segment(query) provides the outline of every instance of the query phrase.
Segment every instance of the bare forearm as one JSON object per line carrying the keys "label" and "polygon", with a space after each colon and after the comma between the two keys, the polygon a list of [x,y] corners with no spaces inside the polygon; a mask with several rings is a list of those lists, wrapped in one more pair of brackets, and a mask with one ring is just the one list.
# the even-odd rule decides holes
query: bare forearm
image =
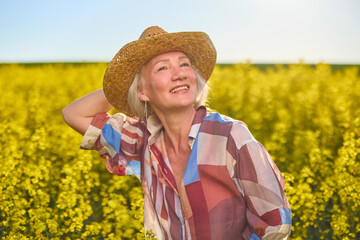
{"label": "bare forearm", "polygon": [[89,125],[96,114],[102,112],[107,112],[113,108],[107,100],[104,94],[102,89],[93,92],[77,100],[66,107],[62,110],[62,114],[67,124],[74,129],[82,134],[84,134]]}

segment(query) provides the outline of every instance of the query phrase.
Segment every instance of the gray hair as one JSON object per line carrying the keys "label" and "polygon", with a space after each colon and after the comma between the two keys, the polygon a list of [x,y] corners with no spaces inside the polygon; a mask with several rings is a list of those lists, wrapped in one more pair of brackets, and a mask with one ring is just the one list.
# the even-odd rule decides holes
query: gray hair
{"label": "gray hair", "polygon": [[[142,68],[135,76],[135,77],[130,87],[129,86],[127,101],[128,101],[128,105],[135,116],[141,119],[146,116],[145,115],[145,106],[144,102],[139,99],[137,95],[137,91],[139,87],[141,87],[143,82],[142,75]],[[207,103],[208,97],[209,87],[203,77],[194,69],[194,71],[196,78],[197,91],[194,106],[195,110],[196,109],[202,105],[206,105]],[[148,110],[148,114],[153,114],[153,112],[151,108],[148,103],[147,110]]]}

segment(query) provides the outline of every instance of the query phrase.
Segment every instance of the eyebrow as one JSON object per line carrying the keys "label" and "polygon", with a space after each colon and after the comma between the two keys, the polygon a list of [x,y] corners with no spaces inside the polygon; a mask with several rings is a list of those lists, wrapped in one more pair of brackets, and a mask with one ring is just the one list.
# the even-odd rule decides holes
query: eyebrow
{"label": "eyebrow", "polygon": [[[163,62],[170,61],[170,59],[162,59],[158,60],[157,62],[155,62],[153,66],[154,66],[160,62]],[[183,59],[190,59],[186,56],[182,56],[178,57],[178,60]]]}

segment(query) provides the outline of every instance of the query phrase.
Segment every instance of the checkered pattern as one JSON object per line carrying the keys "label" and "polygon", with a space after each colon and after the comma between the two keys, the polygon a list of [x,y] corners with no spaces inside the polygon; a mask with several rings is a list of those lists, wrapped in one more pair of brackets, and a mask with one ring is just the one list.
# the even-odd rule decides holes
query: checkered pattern
{"label": "checkered pattern", "polygon": [[216,113],[208,113],[205,107],[200,107],[197,112],[189,134],[189,144],[191,148],[191,152],[181,186],[177,186],[165,148],[161,122],[154,116],[149,117],[146,128],[144,124],[132,118],[127,118],[120,114],[110,115],[103,113],[96,115],[85,135],[81,145],[85,149],[96,149],[105,160],[107,168],[111,173],[119,175],[135,174],[141,181],[144,191],[144,219],[145,229],[151,229],[158,239],[195,239],[199,240],[220,239],[285,239],[290,235],[291,219],[290,207],[284,192],[284,181],[280,172],[264,147],[257,141],[253,137],[244,123]]}

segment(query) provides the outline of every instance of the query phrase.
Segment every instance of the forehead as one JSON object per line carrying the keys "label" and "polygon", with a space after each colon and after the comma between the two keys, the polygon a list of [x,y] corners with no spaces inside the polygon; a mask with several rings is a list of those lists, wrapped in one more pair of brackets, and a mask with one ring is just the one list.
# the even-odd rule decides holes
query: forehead
{"label": "forehead", "polygon": [[158,55],[154,57],[144,65],[146,66],[146,65],[150,66],[154,65],[160,61],[164,61],[169,60],[173,58],[177,58],[175,59],[182,58],[187,58],[186,54],[182,52],[174,51],[173,52],[169,52]]}

